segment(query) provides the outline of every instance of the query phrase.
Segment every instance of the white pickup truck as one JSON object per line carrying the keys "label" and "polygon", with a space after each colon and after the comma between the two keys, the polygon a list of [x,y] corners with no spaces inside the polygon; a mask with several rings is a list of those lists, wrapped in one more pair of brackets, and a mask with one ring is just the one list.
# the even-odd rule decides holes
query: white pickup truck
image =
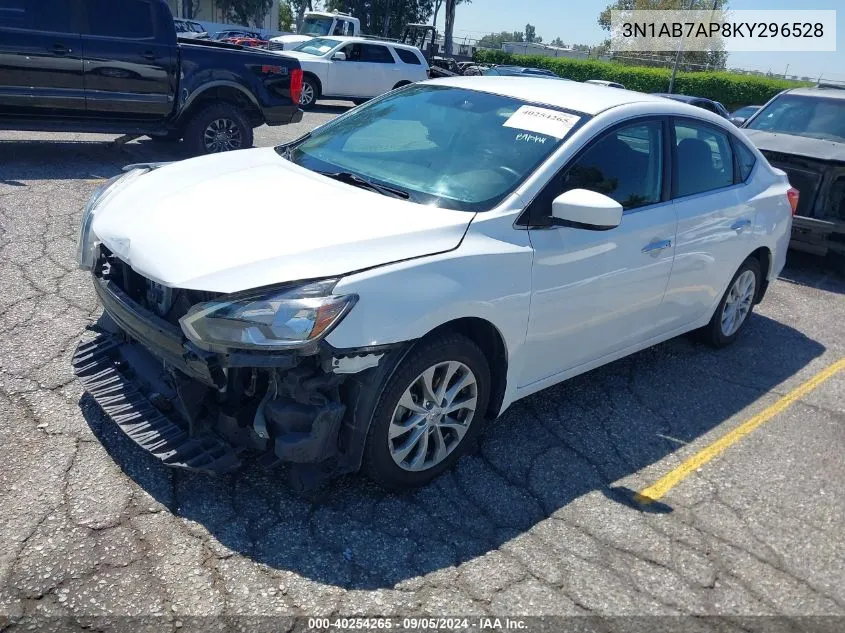
{"label": "white pickup truck", "polygon": [[319,12],[313,11],[305,13],[303,22],[298,33],[279,36],[270,39],[269,48],[276,51],[283,50],[291,50],[306,41],[315,37],[332,36],[361,36],[360,20],[348,14],[337,12]]}

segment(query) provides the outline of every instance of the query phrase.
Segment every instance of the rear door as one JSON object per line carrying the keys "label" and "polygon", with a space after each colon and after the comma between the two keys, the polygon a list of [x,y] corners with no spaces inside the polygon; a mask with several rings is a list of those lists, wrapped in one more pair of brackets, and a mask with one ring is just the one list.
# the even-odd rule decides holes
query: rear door
{"label": "rear door", "polygon": [[176,85],[176,59],[175,30],[170,19],[165,19],[159,13],[160,5],[152,0],[84,0],[87,16],[86,26],[82,36],[84,67],[84,83],[88,115],[110,118],[147,119],[163,119],[172,111]]}
{"label": "rear door", "polygon": [[729,134],[720,128],[698,120],[677,118],[673,122],[673,203],[678,219],[675,260],[660,318],[674,329],[685,326],[704,316],[721,296],[734,273],[749,252],[755,210],[744,191]]}
{"label": "rear door", "polygon": [[81,38],[77,21],[71,11],[70,0],[0,0],[0,113],[12,116],[48,116],[77,115],[85,109],[82,73]]}

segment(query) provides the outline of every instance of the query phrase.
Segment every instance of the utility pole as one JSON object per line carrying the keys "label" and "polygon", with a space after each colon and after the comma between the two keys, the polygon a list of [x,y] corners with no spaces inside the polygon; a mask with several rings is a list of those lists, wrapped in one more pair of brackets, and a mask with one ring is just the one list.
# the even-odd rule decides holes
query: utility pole
{"label": "utility pole", "polygon": [[[678,48],[672,70],[668,92],[670,95],[673,92],[677,71],[683,49],[684,41],[684,34],[682,33],[681,41]],[[717,9],[719,0],[713,0],[713,3],[711,11],[711,16]],[[695,0],[690,0],[690,2],[688,10],[693,10]]]}
{"label": "utility pole", "polygon": [[789,66],[789,64],[787,64],[783,76],[785,80],[787,77],[788,70]]}

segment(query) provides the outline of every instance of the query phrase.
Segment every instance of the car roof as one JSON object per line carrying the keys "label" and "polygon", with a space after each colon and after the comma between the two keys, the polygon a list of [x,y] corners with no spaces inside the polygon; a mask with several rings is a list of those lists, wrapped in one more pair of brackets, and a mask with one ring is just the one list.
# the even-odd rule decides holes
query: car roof
{"label": "car roof", "polygon": [[416,51],[420,50],[414,46],[391,41],[387,41],[378,39],[359,36],[343,36],[327,35],[325,36],[320,36],[320,39],[331,39],[346,43],[364,43],[385,45],[408,50]]}
{"label": "car roof", "polygon": [[690,103],[697,100],[711,101],[711,100],[701,97],[679,94],[675,93],[671,94],[667,93],[653,93],[653,95],[661,98],[665,98],[686,103]]}
{"label": "car roof", "polygon": [[570,81],[549,81],[541,77],[480,75],[481,76],[461,76],[435,79],[425,82],[430,83],[486,92],[519,99],[541,103],[594,115],[607,109],[626,104],[648,102],[666,102],[662,98],[642,93],[622,89],[610,90],[603,86]]}
{"label": "car roof", "polygon": [[842,88],[830,86],[813,86],[815,87],[797,88],[788,90],[789,94],[804,96],[821,97],[828,98],[845,99],[845,87]]}

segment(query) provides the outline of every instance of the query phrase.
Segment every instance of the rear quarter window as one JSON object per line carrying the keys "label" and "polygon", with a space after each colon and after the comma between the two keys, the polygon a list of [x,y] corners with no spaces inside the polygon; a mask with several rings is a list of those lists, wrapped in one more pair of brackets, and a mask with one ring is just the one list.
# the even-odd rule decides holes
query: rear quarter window
{"label": "rear quarter window", "polygon": [[402,62],[408,64],[421,65],[421,63],[418,56],[412,51],[405,49],[396,48],[395,51]]}
{"label": "rear quarter window", "polygon": [[756,157],[753,152],[746,147],[741,141],[734,140],[734,146],[738,168],[738,176],[737,183],[747,181],[756,163]]}

